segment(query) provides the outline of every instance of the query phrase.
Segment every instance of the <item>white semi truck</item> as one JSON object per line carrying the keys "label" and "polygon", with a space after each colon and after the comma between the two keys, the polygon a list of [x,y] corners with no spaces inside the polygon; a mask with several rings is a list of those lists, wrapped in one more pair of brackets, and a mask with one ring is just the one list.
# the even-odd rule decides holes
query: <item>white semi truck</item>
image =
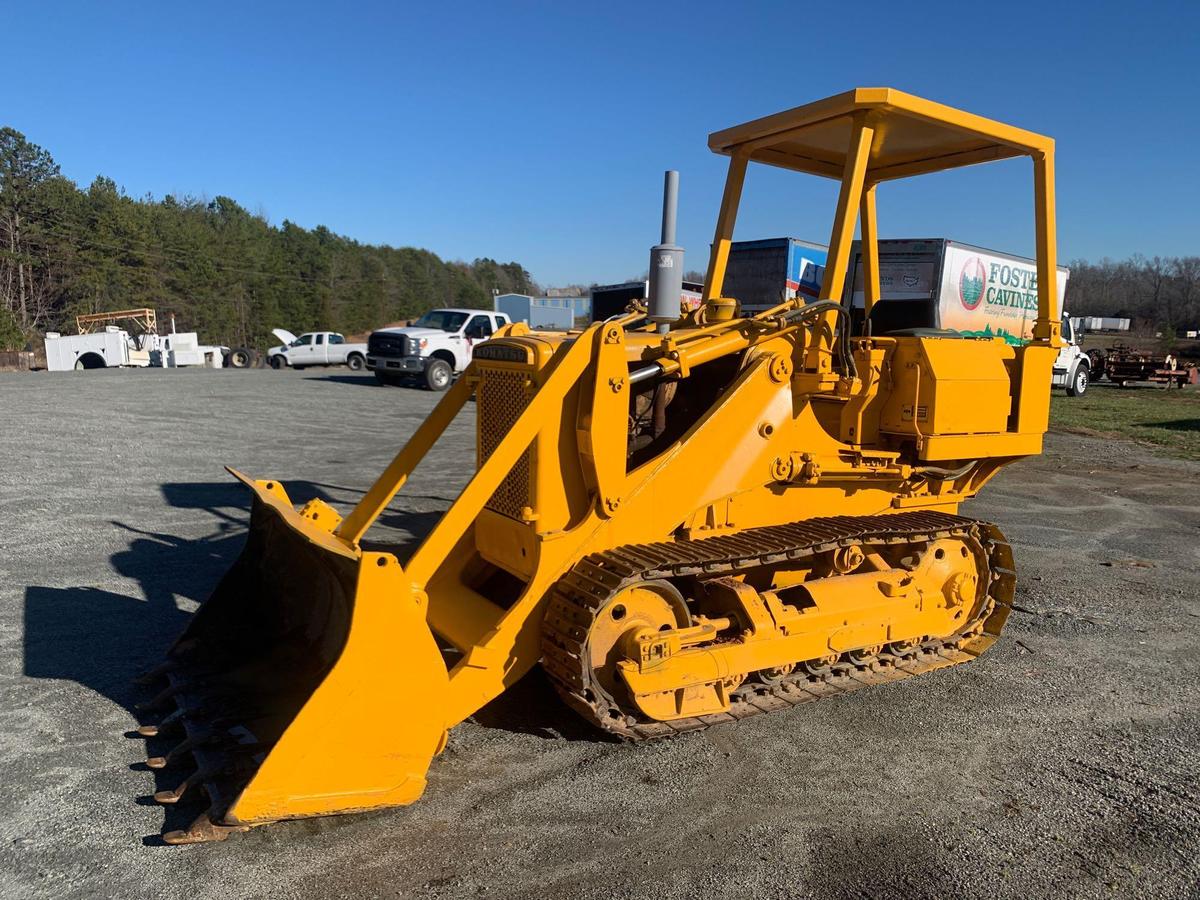
{"label": "white semi truck", "polygon": [[[998,337],[1014,345],[1030,340],[1037,313],[1037,274],[1035,261],[946,239],[892,239],[878,241],[881,301],[873,307],[870,318],[871,333],[877,335],[928,329],[952,331],[968,336]],[[1053,366],[1053,386],[1065,388],[1069,396],[1082,396],[1091,382],[1090,361],[1080,347],[1063,304],[1070,270],[1058,267],[1057,288],[1064,344]],[[854,243],[846,289],[854,314],[861,320],[864,311],[862,263],[858,242]]]}

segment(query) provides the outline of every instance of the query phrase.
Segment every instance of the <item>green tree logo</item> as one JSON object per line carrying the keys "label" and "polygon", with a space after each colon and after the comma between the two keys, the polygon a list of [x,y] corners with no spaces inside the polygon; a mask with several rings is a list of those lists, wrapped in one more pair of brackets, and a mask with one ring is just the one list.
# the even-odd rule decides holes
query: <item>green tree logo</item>
{"label": "green tree logo", "polygon": [[980,257],[971,257],[963,266],[958,285],[960,301],[966,310],[973,310],[978,307],[984,296],[987,278],[986,269]]}

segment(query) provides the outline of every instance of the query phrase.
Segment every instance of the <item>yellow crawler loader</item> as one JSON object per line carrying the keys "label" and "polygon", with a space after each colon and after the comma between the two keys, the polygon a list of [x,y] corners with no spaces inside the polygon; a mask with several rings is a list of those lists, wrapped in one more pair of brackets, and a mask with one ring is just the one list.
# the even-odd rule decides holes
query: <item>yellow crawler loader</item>
{"label": "yellow crawler loader", "polygon": [[[246,548],[149,679],[160,687],[144,708],[158,719],[138,730],[143,737],[178,734],[180,743],[148,764],[181,769],[178,786],[155,797],[172,804],[190,790],[207,794],[208,809],[187,829],[163,835],[169,844],[214,840],[267,822],[409,804],[422,796],[429,766],[453,729],[541,662],[563,700],[603,731],[632,740],[674,735],[969,661],[993,644],[1010,609],[1015,580],[1010,549],[997,527],[956,513],[1005,464],[1040,452],[1048,418],[1052,363],[1060,345],[1056,284],[1053,140],[888,88],[861,88],[712,134],[710,148],[731,158],[700,308],[682,315],[660,303],[569,333],[541,333],[513,324],[476,350],[473,361],[346,518],[318,499],[295,509],[280,482],[236,475],[254,494]],[[921,326],[875,335],[870,311],[880,300],[875,194],[887,181],[1018,156],[1032,158],[1038,306],[1032,340],[1020,346]],[[750,162],[836,179],[840,185],[820,299],[790,299],[749,318],[722,289],[743,183]],[[478,471],[410,559],[363,548],[363,537],[460,410],[475,398]],[[845,284],[856,222],[861,232],[863,315],[851,317]]]}

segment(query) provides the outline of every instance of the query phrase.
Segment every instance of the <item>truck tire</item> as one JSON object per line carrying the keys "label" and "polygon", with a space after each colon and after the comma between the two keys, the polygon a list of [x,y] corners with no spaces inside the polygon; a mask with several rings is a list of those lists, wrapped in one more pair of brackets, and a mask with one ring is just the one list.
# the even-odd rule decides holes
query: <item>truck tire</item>
{"label": "truck tire", "polygon": [[274,369],[278,370],[287,366],[286,359],[281,355],[275,355],[270,358],[270,366]]}
{"label": "truck tire", "polygon": [[236,368],[251,368],[254,364],[256,355],[254,351],[248,348],[242,347],[234,347],[224,356],[224,363],[225,367]]}
{"label": "truck tire", "polygon": [[361,354],[353,353],[347,357],[346,366],[352,371],[359,371],[363,369],[365,365],[365,359]]}
{"label": "truck tire", "polygon": [[441,392],[447,389],[453,379],[453,371],[449,364],[441,359],[431,359],[425,369],[425,385],[430,391]]}
{"label": "truck tire", "polygon": [[1077,397],[1082,396],[1086,393],[1089,383],[1089,371],[1087,366],[1078,364],[1067,387],[1067,395],[1071,397]]}
{"label": "truck tire", "polygon": [[399,382],[395,377],[375,369],[373,373],[377,383],[383,386],[396,386]]}

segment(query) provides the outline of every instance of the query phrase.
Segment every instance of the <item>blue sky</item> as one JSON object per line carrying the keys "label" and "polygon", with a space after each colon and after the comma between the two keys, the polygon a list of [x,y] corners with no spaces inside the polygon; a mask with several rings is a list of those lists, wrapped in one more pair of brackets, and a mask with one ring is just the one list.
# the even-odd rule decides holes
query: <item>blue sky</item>
{"label": "blue sky", "polygon": [[[680,233],[689,268],[704,269],[726,163],[706,150],[707,133],[856,86],[892,86],[1053,136],[1058,142],[1059,249],[1061,258],[1200,253],[1200,103],[1200,3],[715,3],[665,4],[479,3],[243,3],[23,4],[6,12],[6,87],[0,118],[52,152],[66,175],[85,186],[98,173],[111,177],[132,194],[228,195],[276,223],[322,224],[361,241],[426,247],[449,259],[518,259],[544,284],[621,280],[644,271],[658,232],[663,169],[681,170]],[[1032,250],[1031,181],[1028,162],[1012,161],[881,187],[879,209],[882,236],[944,236],[1022,254]],[[825,242],[833,207],[834,183],[757,166],[747,184],[736,237],[746,239],[787,235]]]}

